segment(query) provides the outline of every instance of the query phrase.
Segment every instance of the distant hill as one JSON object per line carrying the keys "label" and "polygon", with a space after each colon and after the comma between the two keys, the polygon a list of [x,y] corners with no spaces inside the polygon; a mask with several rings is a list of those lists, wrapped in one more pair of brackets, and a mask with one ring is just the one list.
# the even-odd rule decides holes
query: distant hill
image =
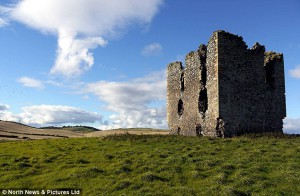
{"label": "distant hill", "polygon": [[15,122],[5,121],[0,121],[0,141],[15,140],[33,140],[40,139],[63,138],[86,137],[101,137],[109,135],[129,134],[140,135],[165,135],[170,134],[168,130],[155,129],[147,128],[134,128],[118,129],[106,130],[102,131],[93,127],[85,126],[73,126],[53,127],[55,126],[37,128],[19,123]]}
{"label": "distant hill", "polygon": [[7,121],[0,121],[0,141],[3,140],[18,140],[39,139],[60,138],[65,138],[82,137],[83,135],[82,133],[78,133],[67,129],[60,129],[48,128],[40,129],[26,125],[19,123]]}
{"label": "distant hill", "polygon": [[97,131],[101,131],[102,130],[92,127],[88,126],[84,126],[79,125],[75,126],[69,126],[57,127],[53,126],[47,127],[42,127],[39,129],[60,129],[67,130],[75,132],[84,133],[88,133]]}

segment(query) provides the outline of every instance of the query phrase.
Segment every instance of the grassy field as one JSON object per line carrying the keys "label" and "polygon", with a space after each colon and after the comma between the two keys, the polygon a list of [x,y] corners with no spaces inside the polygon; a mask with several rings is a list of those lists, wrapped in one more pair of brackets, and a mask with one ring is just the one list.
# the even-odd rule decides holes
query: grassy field
{"label": "grassy field", "polygon": [[245,137],[226,139],[199,137],[165,136],[146,135],[128,135],[109,136],[102,138],[80,138],[58,139],[26,141],[4,142],[0,143],[0,189],[14,189],[18,188],[35,189],[60,189],[67,188],[82,189],[82,195],[290,195],[300,195],[300,137],[285,136],[280,138],[270,137]]}

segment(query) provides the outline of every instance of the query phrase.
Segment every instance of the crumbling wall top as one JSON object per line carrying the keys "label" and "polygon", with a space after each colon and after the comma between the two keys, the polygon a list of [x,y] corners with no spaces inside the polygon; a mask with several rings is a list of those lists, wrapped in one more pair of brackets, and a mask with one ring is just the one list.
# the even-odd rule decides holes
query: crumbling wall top
{"label": "crumbling wall top", "polygon": [[278,53],[271,51],[269,51],[265,53],[265,63],[273,61],[282,62],[283,62],[283,55],[282,53]]}
{"label": "crumbling wall top", "polygon": [[182,62],[178,61],[174,62],[173,62],[169,64],[168,65],[168,71],[179,71],[183,70],[183,67]]}
{"label": "crumbling wall top", "polygon": [[252,46],[253,47],[249,50],[254,51],[260,51],[265,52],[265,46],[262,45],[257,42]]}

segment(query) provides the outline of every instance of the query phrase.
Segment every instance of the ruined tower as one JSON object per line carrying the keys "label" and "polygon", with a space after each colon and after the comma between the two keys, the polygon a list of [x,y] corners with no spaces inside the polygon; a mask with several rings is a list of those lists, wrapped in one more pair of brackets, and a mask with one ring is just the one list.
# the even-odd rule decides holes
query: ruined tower
{"label": "ruined tower", "polygon": [[283,54],[272,52],[265,52],[265,47],[257,43],[249,50],[243,38],[224,31],[215,31],[209,41],[207,46],[202,44],[197,51],[190,52],[186,57],[184,68],[181,62],[175,62],[168,65],[167,78],[167,117],[170,130],[172,134],[189,135],[193,136],[198,135],[227,137],[239,135],[247,133],[270,132],[277,132],[282,133],[283,121],[286,115],[284,68]]}

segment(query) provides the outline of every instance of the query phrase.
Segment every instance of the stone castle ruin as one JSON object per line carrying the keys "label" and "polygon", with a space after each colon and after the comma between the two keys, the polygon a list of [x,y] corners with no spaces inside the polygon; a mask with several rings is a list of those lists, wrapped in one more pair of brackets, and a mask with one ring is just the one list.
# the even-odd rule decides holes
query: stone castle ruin
{"label": "stone castle ruin", "polygon": [[207,46],[202,44],[197,51],[190,52],[186,57],[184,69],[181,62],[175,62],[168,65],[167,80],[167,117],[170,130],[172,134],[176,134],[192,136],[201,135],[208,136],[229,137],[248,133],[271,132],[277,132],[282,133],[283,121],[286,115],[284,65],[283,54],[272,52],[265,52],[265,47],[257,43],[249,50],[243,38],[224,31],[215,31],[209,41]]}

